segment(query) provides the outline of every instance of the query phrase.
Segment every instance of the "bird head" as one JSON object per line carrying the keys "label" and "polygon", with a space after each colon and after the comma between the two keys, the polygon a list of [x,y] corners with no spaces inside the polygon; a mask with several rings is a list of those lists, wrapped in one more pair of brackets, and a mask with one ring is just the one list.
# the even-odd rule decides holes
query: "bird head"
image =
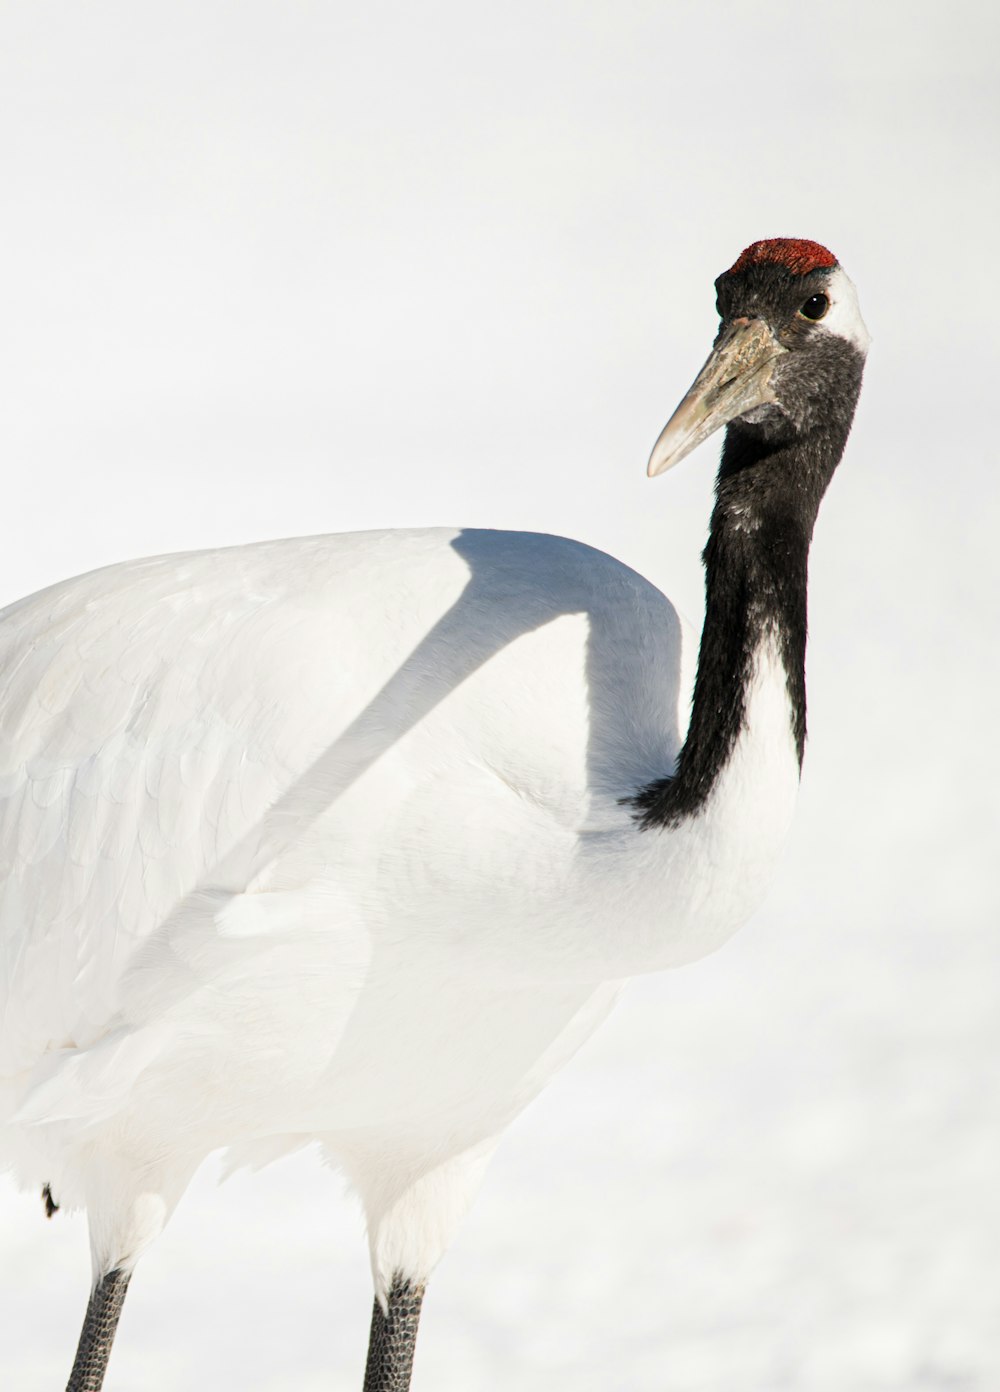
{"label": "bird head", "polygon": [[828,416],[832,402],[843,401],[849,426],[870,340],[859,310],[855,288],[830,251],[809,240],[778,238],[753,243],[715,283],[721,324],[711,355],[656,442],[647,467],[650,478],[672,467],[723,425],[755,430],[777,441],[806,434]]}

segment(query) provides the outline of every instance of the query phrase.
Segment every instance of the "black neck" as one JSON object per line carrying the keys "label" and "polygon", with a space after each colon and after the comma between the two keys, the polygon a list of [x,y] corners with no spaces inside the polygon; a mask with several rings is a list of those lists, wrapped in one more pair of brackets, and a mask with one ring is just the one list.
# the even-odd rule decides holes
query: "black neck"
{"label": "black neck", "polygon": [[805,437],[774,441],[765,431],[740,425],[728,428],[708,542],[704,554],[706,573],[706,609],[690,723],[674,775],[648,784],[631,801],[642,828],[675,826],[702,811],[747,721],[747,693],[754,674],[755,655],[766,640],[775,643],[786,673],[791,729],[801,764],[806,734],[805,656],[807,623],[807,568],[812,531],[822,494],[842,451],[847,431],[816,431]]}

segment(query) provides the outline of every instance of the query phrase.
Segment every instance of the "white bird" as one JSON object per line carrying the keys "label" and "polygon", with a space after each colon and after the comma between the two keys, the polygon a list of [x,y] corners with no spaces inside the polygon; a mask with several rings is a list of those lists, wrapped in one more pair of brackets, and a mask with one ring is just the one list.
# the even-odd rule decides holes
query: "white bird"
{"label": "white bird", "polygon": [[55,1204],[87,1209],[94,1281],[69,1392],[100,1389],[129,1277],[207,1154],[220,1147],[259,1162],[316,1139],[357,1190],[366,1213],[375,1295],[365,1390],[406,1392],[423,1289],[469,1203],[502,1131],[608,1013],[626,977],[691,962],[722,944],[760,902],[790,824],[805,735],[806,564],[814,519],[849,432],[868,344],[852,284],[829,251],[810,241],[755,242],[717,282],[721,327],[712,355],[654,447],[649,474],[663,472],[720,426],[728,425],[706,558],[707,608],[700,649],[664,595],[619,561],[571,540],[534,534],[440,530],[325,536],[124,563],[61,583],[7,608],[0,628],[0,1159]]}

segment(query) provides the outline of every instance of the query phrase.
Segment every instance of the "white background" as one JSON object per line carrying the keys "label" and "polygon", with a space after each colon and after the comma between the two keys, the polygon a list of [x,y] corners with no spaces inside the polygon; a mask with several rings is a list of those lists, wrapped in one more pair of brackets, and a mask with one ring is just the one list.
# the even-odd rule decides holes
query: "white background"
{"label": "white background", "polygon": [[[725,952],[683,972],[636,983],[607,1027],[509,1134],[474,1211],[429,1288],[414,1392],[512,1388],[527,1392],[991,1392],[1000,1386],[1000,921],[998,883],[997,313],[1000,25],[990,2],[528,3],[6,2],[0,5],[0,445],[4,474],[0,600],[127,555],[366,525],[448,523],[558,530],[604,547],[654,578],[696,620],[715,443],[655,484],[642,473],[651,443],[705,356],[714,332],[712,281],[751,239],[808,236],[830,244],[857,283],[874,343],[853,438],[820,517],[812,561],[809,749],[794,841],[768,905]],[[217,1188],[211,1162],[132,1282],[108,1389],[357,1390],[371,1298],[360,1221],[340,1182],[306,1155]],[[85,1225],[0,1182],[0,1385],[23,1392],[63,1386],[88,1292]]]}

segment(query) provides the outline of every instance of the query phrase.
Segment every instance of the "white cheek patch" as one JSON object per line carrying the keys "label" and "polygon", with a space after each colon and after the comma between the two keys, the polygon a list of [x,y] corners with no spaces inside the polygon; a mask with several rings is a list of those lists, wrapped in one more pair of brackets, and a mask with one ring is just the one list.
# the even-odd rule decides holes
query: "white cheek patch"
{"label": "white cheek patch", "polygon": [[851,343],[862,355],[866,355],[872,339],[861,316],[855,286],[843,270],[837,266],[830,274],[824,288],[830,302],[830,307],[818,326]]}

